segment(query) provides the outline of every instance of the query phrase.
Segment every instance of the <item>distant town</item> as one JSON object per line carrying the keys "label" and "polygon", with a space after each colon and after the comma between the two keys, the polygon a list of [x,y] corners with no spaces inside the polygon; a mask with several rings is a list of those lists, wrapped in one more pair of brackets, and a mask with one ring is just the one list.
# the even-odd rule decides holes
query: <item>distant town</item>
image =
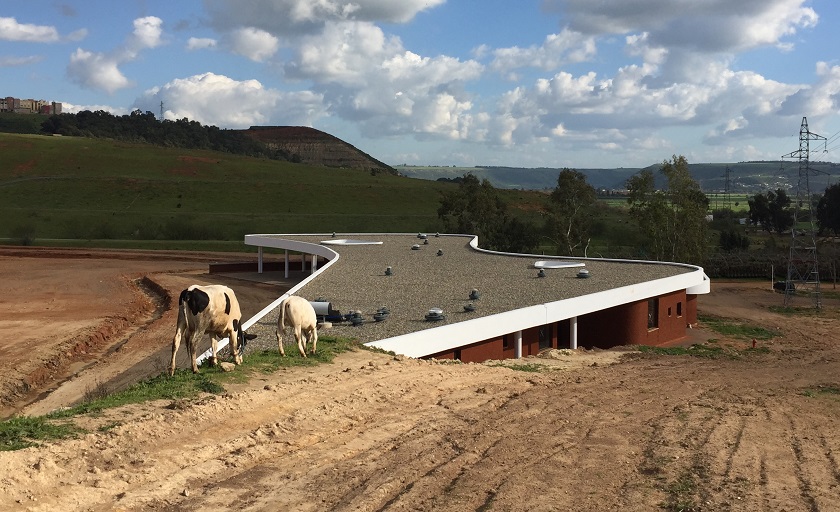
{"label": "distant town", "polygon": [[0,98],[0,112],[11,112],[21,114],[39,114],[50,115],[62,113],[62,103],[56,102],[51,102],[44,100],[22,99],[11,97]]}

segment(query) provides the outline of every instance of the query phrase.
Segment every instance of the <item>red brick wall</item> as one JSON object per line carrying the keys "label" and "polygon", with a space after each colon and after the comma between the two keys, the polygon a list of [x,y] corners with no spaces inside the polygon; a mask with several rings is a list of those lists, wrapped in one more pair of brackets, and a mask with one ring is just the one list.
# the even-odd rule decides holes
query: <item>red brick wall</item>
{"label": "red brick wall", "polygon": [[[647,299],[584,315],[578,318],[578,347],[607,348],[620,345],[642,344],[651,346],[673,344],[685,338],[687,324],[697,322],[697,306],[696,295],[686,295],[683,290],[658,297],[658,328],[648,329],[648,303]],[[515,358],[515,332],[504,336],[430,356],[439,359],[455,359],[459,355],[462,362],[481,362],[491,359]],[[570,320],[563,320],[545,328],[546,343],[555,348],[568,348],[570,336]],[[540,326],[522,331],[522,356],[536,355],[540,350]]]}

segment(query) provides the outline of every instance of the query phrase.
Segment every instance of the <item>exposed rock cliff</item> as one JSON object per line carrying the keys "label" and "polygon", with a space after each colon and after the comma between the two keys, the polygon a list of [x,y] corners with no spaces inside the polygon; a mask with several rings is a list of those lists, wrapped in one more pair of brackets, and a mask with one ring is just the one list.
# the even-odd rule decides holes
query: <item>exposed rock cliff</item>
{"label": "exposed rock cliff", "polygon": [[279,149],[289,154],[292,161],[314,165],[357,169],[374,172],[386,172],[392,174],[398,174],[393,168],[377,160],[353,146],[329,134],[310,127],[288,126],[253,126],[242,132],[274,149]]}

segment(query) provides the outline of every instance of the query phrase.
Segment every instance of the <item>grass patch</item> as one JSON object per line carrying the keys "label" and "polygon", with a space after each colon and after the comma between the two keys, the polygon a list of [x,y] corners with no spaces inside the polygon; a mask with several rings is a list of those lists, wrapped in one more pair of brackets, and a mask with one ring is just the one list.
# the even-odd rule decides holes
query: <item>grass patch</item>
{"label": "grass patch", "polygon": [[840,395],[840,387],[833,385],[817,385],[817,386],[809,388],[802,392],[801,394],[807,397],[813,398],[821,396],[833,396]]}
{"label": "grass patch", "polygon": [[83,432],[83,430],[70,423],[60,423],[51,421],[44,417],[15,417],[0,423],[0,451],[11,451],[39,445],[38,441],[72,438]]}
{"label": "grass patch", "polygon": [[668,485],[665,490],[668,495],[666,501],[662,504],[662,508],[668,511],[677,512],[685,512],[698,510],[695,499],[696,485],[694,476],[691,472],[686,471],[675,480]]}
{"label": "grass patch", "polygon": [[726,336],[743,339],[769,340],[777,336],[776,332],[768,329],[731,320],[718,317],[706,316],[701,316],[700,320],[702,324],[717,333]]}
{"label": "grass patch", "polygon": [[[313,366],[324,363],[331,363],[336,355],[360,347],[357,343],[344,338],[324,337],[319,340],[318,353],[305,358],[290,351],[285,359],[275,351],[265,351],[247,356],[235,372],[225,372],[206,363],[201,368],[201,373],[193,374],[190,369],[177,370],[172,377],[164,374],[142,381],[120,392],[107,394],[105,386],[98,382],[93,388],[86,391],[83,403],[42,416],[34,417],[17,417],[0,422],[0,451],[16,450],[36,445],[41,441],[64,439],[85,432],[70,420],[74,416],[86,414],[96,415],[107,409],[155,400],[171,399],[173,404],[187,407],[191,400],[203,394],[220,394],[225,392],[224,384],[230,382],[246,382],[251,375],[271,373],[281,368]],[[121,422],[113,421],[99,427],[98,431],[103,432],[119,426]]]}
{"label": "grass patch", "polygon": [[638,346],[639,352],[648,354],[677,356],[682,355],[714,359],[724,357],[732,357],[732,353],[720,346],[712,346],[701,344],[694,344],[687,347],[654,347],[643,345]]}
{"label": "grass patch", "polygon": [[527,372],[542,372],[547,369],[545,365],[538,364],[534,363],[525,363],[523,364],[511,364],[507,365],[503,364],[495,365],[496,366],[504,366],[510,369],[518,371]]}

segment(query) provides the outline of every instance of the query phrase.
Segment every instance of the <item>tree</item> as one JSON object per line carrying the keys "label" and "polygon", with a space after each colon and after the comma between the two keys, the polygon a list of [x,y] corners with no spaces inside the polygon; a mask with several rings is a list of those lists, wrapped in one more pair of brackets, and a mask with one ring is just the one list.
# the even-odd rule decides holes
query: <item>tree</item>
{"label": "tree", "polygon": [[547,230],[552,239],[556,242],[558,252],[569,250],[567,255],[573,255],[576,249],[588,242],[593,208],[596,201],[596,193],[594,188],[587,183],[585,175],[576,170],[565,168],[558,175],[557,186],[550,195],[551,209]]}
{"label": "tree", "polygon": [[833,232],[836,236],[840,231],[840,184],[836,184],[828,187],[818,203],[816,213],[820,231],[822,233],[827,230]]}
{"label": "tree", "polygon": [[748,199],[749,211],[749,219],[752,224],[757,225],[761,225],[768,233],[774,231],[779,234],[789,229],[793,226],[793,213],[790,209],[791,201],[785,190],[780,188],[775,191],[769,191],[765,194],[759,193]]}
{"label": "tree", "polygon": [[650,169],[646,169],[630,178],[626,185],[629,191],[628,200],[631,215],[648,241],[654,259],[701,263],[706,256],[708,227],[706,217],[709,201],[689,172],[688,163],[684,156],[673,156],[672,161],[664,161],[659,170],[664,175],[667,187],[665,191],[656,189],[654,174]]}
{"label": "tree", "polygon": [[444,229],[451,232],[477,235],[482,246],[489,249],[512,252],[529,252],[538,245],[538,230],[531,224],[508,216],[506,203],[502,200],[497,191],[486,178],[481,181],[473,174],[465,174],[457,189],[443,194],[438,211],[438,215],[444,225]]}

